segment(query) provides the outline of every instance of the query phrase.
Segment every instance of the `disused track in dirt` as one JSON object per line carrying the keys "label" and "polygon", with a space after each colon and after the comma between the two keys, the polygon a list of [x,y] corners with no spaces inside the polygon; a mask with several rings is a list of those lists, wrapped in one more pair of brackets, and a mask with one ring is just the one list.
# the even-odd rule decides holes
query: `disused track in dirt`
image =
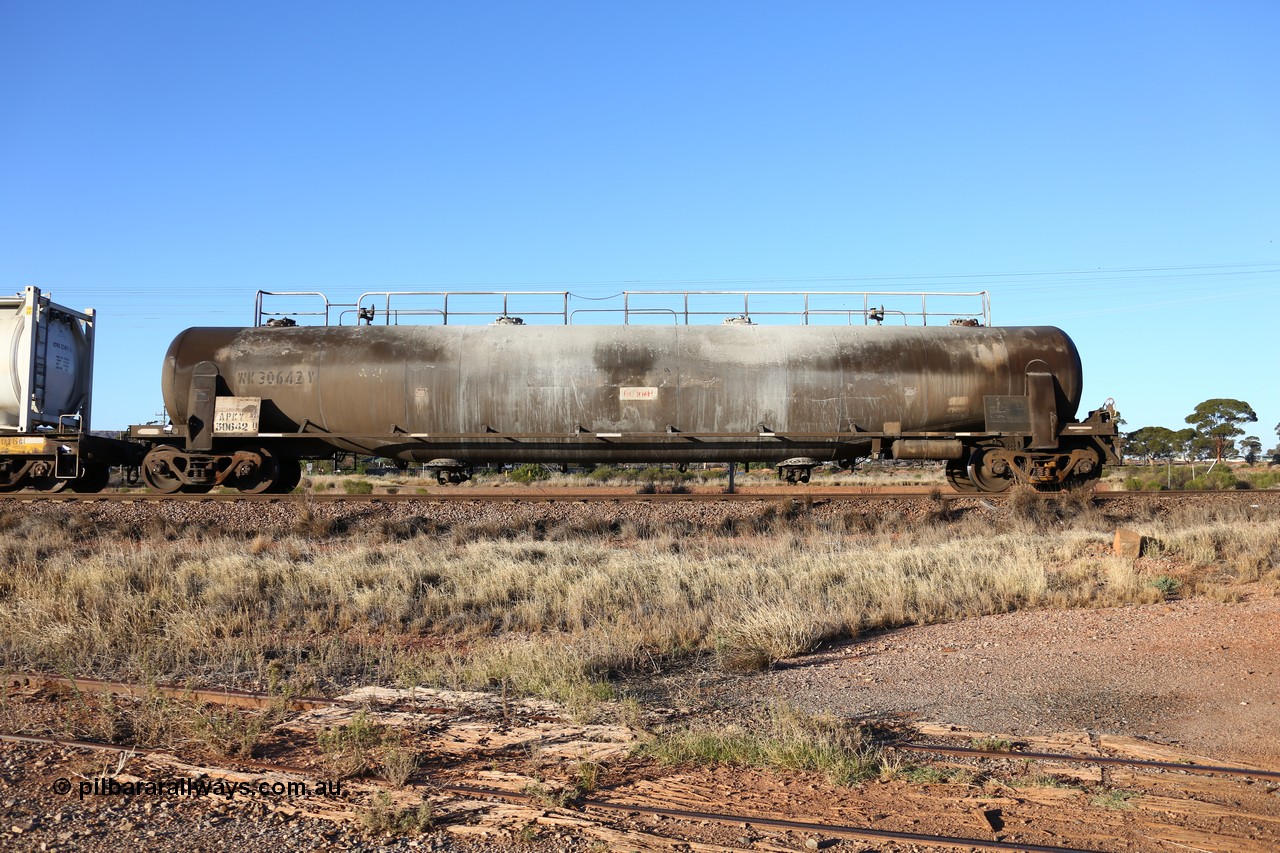
{"label": "disused track in dirt", "polygon": [[[273,696],[263,693],[16,673],[0,680],[9,701],[38,703],[77,701],[75,693],[105,692],[138,699],[160,695],[199,704],[222,704],[251,712],[266,707],[296,709],[276,726],[281,735],[252,759],[185,747],[151,748],[133,745],[128,737],[100,740],[64,734],[46,711],[0,739],[7,750],[26,749],[32,785],[66,795],[68,777],[82,779],[86,761],[106,761],[125,782],[182,777],[232,785],[275,786],[316,778],[316,754],[298,741],[356,723],[417,732],[415,748],[429,758],[406,784],[371,768],[350,779],[344,795],[320,794],[300,803],[254,796],[245,806],[330,823],[361,824],[372,811],[431,803],[433,831],[507,849],[522,827],[536,826],[618,848],[652,851],[757,849],[823,848],[843,840],[898,850],[953,849],[1042,851],[1046,853],[1127,848],[1138,838],[1141,849],[1169,849],[1229,838],[1243,850],[1269,850],[1265,826],[1222,834],[1222,819],[1241,819],[1230,803],[1259,777],[1280,778],[1280,772],[1211,765],[1200,755],[1191,763],[1148,760],[1039,751],[971,748],[947,745],[946,740],[972,741],[973,733],[951,733],[925,725],[915,734],[927,744],[885,739],[878,744],[889,754],[898,751],[958,753],[997,774],[1036,762],[1048,774],[1099,778],[1105,764],[1134,766],[1117,785],[1149,792],[1153,802],[1140,818],[1104,809],[1105,825],[1077,834],[1053,812],[1064,803],[1053,793],[1038,795],[1005,786],[975,797],[971,788],[958,792],[894,789],[928,814],[893,818],[890,804],[848,806],[844,797],[817,802],[789,792],[785,780],[773,789],[780,799],[752,795],[753,784],[738,771],[720,772],[694,766],[662,771],[628,757],[643,737],[629,727],[577,725],[550,703],[444,691],[364,688],[338,698]],[[583,760],[604,762],[622,772],[604,785],[578,789],[567,783],[546,783],[542,771],[559,777]],[[1205,813],[1218,829],[1186,828],[1165,813]],[[86,771],[111,776],[111,769]]]}
{"label": "disused track in dirt", "polygon": [[[278,705],[297,711],[307,711],[323,707],[354,707],[350,701],[323,697],[285,697],[263,692],[218,688],[204,688],[71,677],[40,673],[5,674],[0,680],[6,692],[17,690],[36,691],[49,688],[140,697],[155,695],[207,704],[214,704],[247,709],[262,709]],[[880,746],[908,752],[949,754],[970,757],[1048,761],[1076,764],[1110,765],[1193,773],[1200,773],[1280,780],[1280,770],[1147,760],[1112,756],[1038,752],[1018,749],[990,749],[935,743],[922,743],[892,740],[883,742]],[[418,709],[442,714],[450,711],[442,706]],[[17,740],[18,735],[0,733],[0,740]]]}
{"label": "disused track in dirt", "polygon": [[[645,815],[674,820],[796,832],[813,836],[829,836],[876,841],[905,842],[936,848],[980,850],[1023,851],[1030,853],[1092,853],[1083,848],[889,830],[829,823],[772,818],[762,815],[700,811],[609,800],[591,797],[578,799],[559,807],[563,811],[598,811],[627,815]],[[0,733],[0,742],[127,755],[135,757],[172,757],[172,750],[144,748],[134,745]],[[441,784],[433,787],[434,792],[484,800],[494,800],[544,808],[541,798],[534,794],[470,785]],[[234,761],[234,771],[251,770],[304,777],[311,773],[308,769],[242,759]]]}
{"label": "disused track in dirt", "polygon": [[[920,501],[941,500],[980,500],[999,503],[1017,494],[1050,500],[1069,493],[1054,492],[959,493],[949,489],[920,487],[892,488],[869,487],[781,488],[734,492],[645,493],[612,489],[562,489],[429,490],[413,493],[375,494],[299,493],[287,495],[227,493],[165,494],[146,492],[103,492],[94,494],[23,492],[0,493],[0,502],[79,504],[92,503],[266,503],[313,502],[319,504],[365,504],[426,502],[459,503],[475,502],[486,503],[661,503],[752,502],[786,500],[818,502],[830,500],[853,501],[871,501],[889,498]],[[1269,493],[1244,490],[1198,490],[1194,491],[1095,491],[1087,493],[1090,499],[1101,501],[1128,499],[1172,502],[1218,496],[1237,496]]]}

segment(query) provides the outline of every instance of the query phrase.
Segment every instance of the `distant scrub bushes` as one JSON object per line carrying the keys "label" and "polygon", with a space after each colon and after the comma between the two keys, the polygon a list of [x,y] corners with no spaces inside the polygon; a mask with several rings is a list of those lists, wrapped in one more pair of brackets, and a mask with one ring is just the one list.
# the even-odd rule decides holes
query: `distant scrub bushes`
{"label": "distant scrub bushes", "polygon": [[1270,489],[1280,487],[1280,471],[1240,471],[1224,466],[1220,466],[1211,471],[1192,476],[1192,469],[1184,467],[1169,468],[1165,467],[1133,468],[1126,469],[1123,484],[1125,489],[1131,491],[1194,490],[1227,490]]}

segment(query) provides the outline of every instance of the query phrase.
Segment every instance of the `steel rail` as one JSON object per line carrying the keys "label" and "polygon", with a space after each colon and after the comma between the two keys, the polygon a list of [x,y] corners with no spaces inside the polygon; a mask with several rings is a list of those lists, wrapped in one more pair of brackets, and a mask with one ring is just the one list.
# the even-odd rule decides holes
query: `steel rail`
{"label": "steel rail", "polygon": [[[780,489],[776,492],[694,493],[611,493],[587,489],[568,491],[520,492],[478,491],[418,494],[292,494],[288,495],[228,493],[191,494],[127,493],[70,494],[18,493],[0,494],[0,502],[106,503],[227,502],[340,504],[345,503],[489,503],[500,502],[523,503],[584,502],[665,503],[721,501],[733,502],[812,498],[816,501],[829,499],[868,500],[887,498],[926,499],[929,495],[916,492],[799,492]],[[956,498],[976,496],[955,494]]]}
{"label": "steel rail", "polygon": [[[99,752],[120,753],[143,757],[158,756],[175,757],[172,749],[142,747],[131,744],[116,744],[74,739],[63,739],[32,735],[25,735],[10,733],[0,733],[0,742],[63,748],[76,748]],[[237,759],[238,764],[258,770],[308,776],[308,771],[303,768],[272,764],[245,759]]]}
{"label": "steel rail", "polygon": [[[908,841],[936,846],[976,849],[1027,851],[1034,853],[1090,853],[1084,849],[975,838],[945,836],[833,824],[747,815],[696,811],[588,798],[575,802],[582,809],[596,809],[614,812],[646,814],[685,820],[720,823],[740,827],[745,824],[755,827],[762,827],[820,835],[836,835],[877,840]],[[451,792],[521,802],[537,802],[536,798],[527,795],[462,785],[448,785],[442,789]]]}
{"label": "steel rail", "polygon": [[49,685],[87,693],[106,693],[139,697],[155,695],[204,703],[252,709],[265,709],[283,703],[293,710],[304,711],[327,707],[343,707],[350,703],[324,697],[282,697],[259,692],[222,688],[197,688],[163,684],[146,685],[89,678],[59,676],[40,673],[13,673],[0,678],[7,690],[37,689]]}
{"label": "steel rail", "polygon": [[[644,814],[682,820],[709,822],[735,826],[747,825],[819,835],[831,835],[887,841],[904,841],[941,847],[1006,851],[1027,851],[1031,853],[1092,853],[1085,849],[955,836],[946,836],[845,825],[765,817],[756,815],[696,811],[584,797],[574,803],[579,808],[626,814]],[[0,742],[125,754],[146,757],[162,755],[172,757],[172,750],[82,740],[50,738],[41,736],[0,733]],[[469,797],[481,797],[525,804],[541,804],[535,796],[496,789],[455,784],[437,786],[439,791]],[[239,759],[233,763],[240,767],[309,777],[312,772],[303,768]]]}
{"label": "steel rail", "polygon": [[1056,761],[1065,763],[1114,765],[1210,774],[1216,774],[1274,779],[1280,779],[1280,771],[1225,766],[1207,765],[1105,756],[1093,756],[1032,751],[1007,750],[987,750],[969,747],[903,742],[889,742],[881,746],[908,751],[977,756],[1005,759],[1032,759],[1042,761]]}
{"label": "steel rail", "polygon": [[[111,503],[201,502],[314,503],[491,502],[536,503],[569,502],[645,502],[658,503],[719,501],[724,502],[761,501],[780,499],[847,500],[860,501],[890,499],[1004,502],[1012,493],[962,493],[939,488],[939,495],[914,487],[911,491],[877,487],[851,487],[830,491],[779,487],[765,491],[725,493],[609,493],[606,487],[581,489],[533,491],[475,490],[444,492],[352,495],[335,493],[247,494],[236,492],[194,494],[190,493],[161,494],[152,492],[51,493],[23,491],[0,493],[0,502]],[[1090,493],[1089,499],[1106,502],[1125,498],[1173,501],[1205,497],[1234,496],[1242,500],[1276,493],[1271,490],[1206,490],[1151,492],[1100,491]],[[1046,500],[1067,492],[1032,492],[1034,496]]]}

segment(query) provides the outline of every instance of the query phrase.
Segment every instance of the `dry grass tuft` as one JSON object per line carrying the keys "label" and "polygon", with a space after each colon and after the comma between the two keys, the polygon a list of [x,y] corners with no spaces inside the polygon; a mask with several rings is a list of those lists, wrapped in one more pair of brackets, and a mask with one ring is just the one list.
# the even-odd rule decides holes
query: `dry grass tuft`
{"label": "dry grass tuft", "polygon": [[841,633],[848,634],[847,625],[829,618],[824,610],[803,609],[791,602],[764,600],[742,600],[725,609],[716,629],[716,656],[722,667],[728,671],[747,672],[763,670],[782,660],[810,651],[821,641]]}
{"label": "dry grass tuft", "polygon": [[[436,522],[420,517],[361,529],[374,534],[348,538],[303,499],[292,523],[246,532],[187,528],[156,515],[153,537],[131,541],[142,530],[97,528],[56,506],[0,515],[0,661],[7,667],[149,681],[212,683],[308,694],[360,683],[434,683],[463,687],[491,687],[558,698],[587,718],[612,694],[607,682],[618,673],[650,670],[670,660],[704,655],[730,670],[755,670],[808,651],[825,640],[880,629],[1036,607],[1092,607],[1199,594],[1230,601],[1241,587],[1280,594],[1280,529],[1271,517],[1240,509],[1169,514],[1142,523],[1143,532],[1161,544],[1154,558],[1126,562],[1108,555],[1114,524],[1074,495],[1025,502],[1020,519],[993,531],[990,516],[939,505],[931,524],[829,512],[787,498],[694,525],[617,518],[609,509],[524,522]],[[221,751],[243,751],[253,734],[224,731],[211,719],[205,737]],[[145,710],[137,725],[164,727],[159,709]]]}
{"label": "dry grass tuft", "polygon": [[835,785],[849,785],[879,776],[881,769],[881,756],[862,729],[831,717],[807,715],[790,708],[776,707],[749,728],[733,726],[714,729],[698,728],[675,729],[658,735],[654,740],[641,746],[639,752],[667,764],[704,763],[822,772]]}

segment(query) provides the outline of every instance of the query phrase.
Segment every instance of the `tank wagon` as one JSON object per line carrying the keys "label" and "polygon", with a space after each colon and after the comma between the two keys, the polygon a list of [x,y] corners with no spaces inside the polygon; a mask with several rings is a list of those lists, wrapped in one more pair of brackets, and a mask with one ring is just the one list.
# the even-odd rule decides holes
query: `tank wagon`
{"label": "tank wagon", "polygon": [[50,493],[69,487],[75,491],[96,492],[105,487],[111,466],[137,466],[144,450],[138,444],[90,434],[93,360],[96,318],[92,309],[82,312],[57,304],[35,287],[28,287],[16,296],[0,297],[0,491],[12,491],[26,487]]}
{"label": "tank wagon", "polygon": [[300,460],[348,451],[427,466],[442,483],[463,481],[473,465],[504,463],[657,463],[744,462],[771,465],[788,481],[806,482],[815,466],[828,461],[848,466],[865,457],[945,461],[948,480],[960,492],[996,492],[1019,482],[1047,488],[1077,485],[1099,476],[1105,463],[1118,463],[1117,415],[1110,403],[1076,420],[1083,388],[1079,354],[1067,334],[1054,327],[993,327],[974,318],[925,325],[883,325],[883,309],[847,310],[850,323],[818,324],[806,309],[792,325],[753,322],[747,312],[717,325],[698,325],[687,310],[671,312],[666,325],[632,322],[640,316],[624,311],[621,324],[575,325],[567,302],[559,324],[528,324],[505,313],[488,325],[462,325],[446,310],[425,312],[432,323],[392,324],[406,317],[386,308],[375,326],[376,310],[355,302],[353,312],[365,325],[297,325],[291,320],[264,320],[260,293],[257,325],[248,328],[190,328],[175,338],[164,359],[161,388],[172,425],[131,428],[134,436],[153,445],[141,467],[146,482],[159,492],[200,491],[224,484],[247,492],[290,491],[300,478]]}

